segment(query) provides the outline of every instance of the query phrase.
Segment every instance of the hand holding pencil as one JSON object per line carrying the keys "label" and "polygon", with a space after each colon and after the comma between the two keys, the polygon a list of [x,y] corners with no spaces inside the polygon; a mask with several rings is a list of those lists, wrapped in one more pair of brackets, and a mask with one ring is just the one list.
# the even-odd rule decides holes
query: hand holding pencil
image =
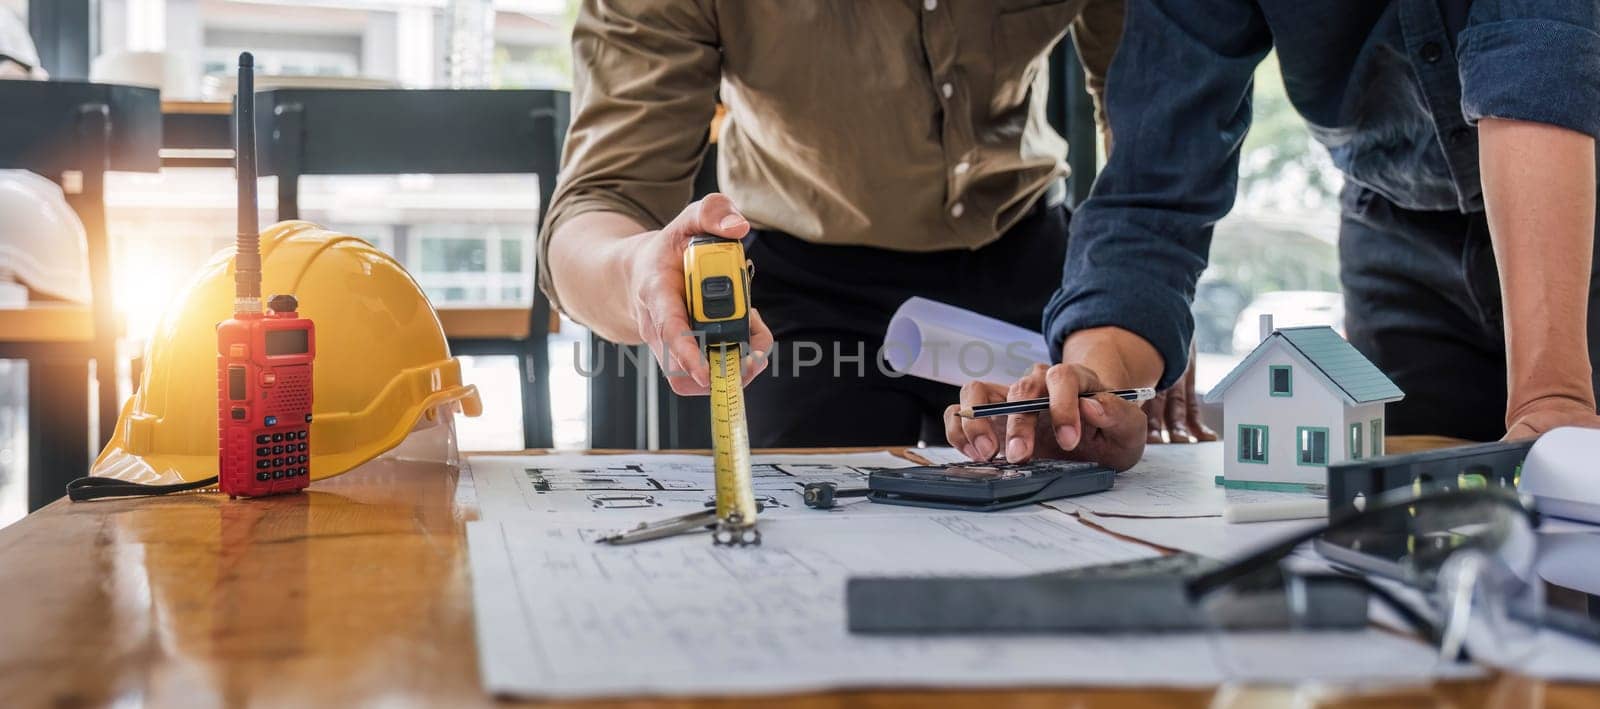
{"label": "hand holding pencil", "polygon": [[988,460],[1002,453],[1008,461],[1021,462],[1037,457],[1095,461],[1121,471],[1130,467],[1141,458],[1146,436],[1146,417],[1138,404],[1155,394],[1150,388],[1110,389],[1102,384],[1098,374],[1082,364],[1061,364],[1050,367],[1038,365],[1009,387],[975,381],[962,388],[960,404],[948,406],[944,416],[948,443],[974,460]]}
{"label": "hand holding pencil", "polygon": [[[1004,415],[1041,412],[1049,409],[1050,397],[1042,397],[1033,399],[1020,400],[960,407],[957,412],[958,416],[968,419]],[[1155,389],[1150,387],[1081,392],[1077,395],[1082,398],[1092,398],[1100,394],[1107,394],[1137,404],[1154,399],[1156,394]]]}

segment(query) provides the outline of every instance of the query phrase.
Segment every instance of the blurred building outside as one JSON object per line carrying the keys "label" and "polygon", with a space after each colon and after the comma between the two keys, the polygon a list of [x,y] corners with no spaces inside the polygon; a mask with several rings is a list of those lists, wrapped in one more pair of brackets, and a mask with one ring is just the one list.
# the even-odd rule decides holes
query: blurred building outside
{"label": "blurred building outside", "polygon": [[1279,327],[1327,323],[1343,332],[1343,305],[1338,276],[1338,193],[1343,180],[1323,147],[1317,144],[1287,98],[1275,54],[1260,64],[1255,76],[1252,126],[1242,149],[1237,203],[1229,216],[1217,223],[1207,268],[1199,281],[1193,306],[1197,352],[1197,389],[1203,392],[1233,369],[1255,345],[1257,324],[1254,316],[1270,309]]}
{"label": "blurred building outside", "polygon": [[[570,88],[571,62],[568,40],[576,3],[570,0],[98,0],[99,24],[94,33],[103,70],[116,71],[119,62],[150,62],[151,52],[160,52],[163,66],[150,74],[168,100],[229,100],[238,51],[249,50],[256,56],[259,74],[367,81],[410,88],[443,88],[458,82],[494,88]],[[531,304],[539,185],[536,176],[404,176],[302,177],[300,199],[302,218],[367,239],[397,257],[411,272],[437,307]],[[107,180],[108,225],[113,249],[114,291],[127,327],[126,356],[139,352],[165,307],[212,254],[233,243],[235,191],[231,169],[182,168],[154,174],[112,173]],[[480,387],[486,415],[458,421],[462,450],[498,450],[522,448],[516,361],[509,357],[462,357],[465,380]],[[26,513],[26,364],[0,360],[0,527]],[[583,329],[564,321],[561,333],[551,337],[554,432],[558,447],[581,448],[587,440],[587,382],[571,367],[573,343],[587,338]],[[469,75],[453,70],[452,42],[460,33],[456,20],[472,16],[473,6],[487,6],[493,21],[487,58]],[[275,178],[264,178],[259,185],[263,223],[273,222]],[[0,6],[26,19],[28,0],[0,0]]]}
{"label": "blurred building outside", "polygon": [[[205,99],[206,88],[229,87],[237,51],[251,50],[264,74],[376,79],[415,88],[446,86],[451,79],[449,38],[460,0],[100,0],[100,51],[166,52],[169,98]],[[1199,283],[1194,307],[1202,391],[1226,373],[1247,352],[1235,349],[1234,326],[1251,303],[1280,290],[1337,294],[1337,173],[1285,99],[1275,60],[1270,57],[1257,74],[1254,127],[1244,146],[1238,207],[1217,226],[1210,267]],[[437,307],[531,303],[538,191],[534,176],[442,176],[302,177],[300,200],[303,218],[365,238],[394,255],[412,272]],[[169,169],[157,175],[113,174],[108,178],[107,195],[118,307],[127,319],[129,355],[138,349],[168,302],[207,259],[232,242],[234,186],[230,169]],[[489,86],[503,88],[568,88],[571,80],[570,34],[577,0],[494,0]],[[459,421],[463,450],[502,450],[521,447],[515,361],[510,357],[464,357],[465,378],[483,391],[485,416]],[[556,445],[567,449],[586,446],[587,382],[573,367],[574,344],[588,339],[583,329],[567,321],[551,341],[551,386]],[[21,496],[13,483],[26,457],[22,362],[0,364],[0,525],[20,515]],[[1299,298],[1267,298],[1279,323],[1316,322],[1328,298],[1310,295]],[[272,222],[274,177],[261,181],[263,222]],[[27,0],[0,0],[0,5],[25,15]]]}

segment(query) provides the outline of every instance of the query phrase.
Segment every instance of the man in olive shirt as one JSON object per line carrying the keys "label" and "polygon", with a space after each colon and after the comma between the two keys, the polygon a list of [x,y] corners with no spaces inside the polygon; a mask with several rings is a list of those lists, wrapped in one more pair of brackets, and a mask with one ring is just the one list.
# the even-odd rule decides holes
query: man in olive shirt
{"label": "man in olive shirt", "polygon": [[[742,238],[756,266],[752,346],[761,353],[783,342],[778,371],[750,382],[748,397],[753,445],[910,443],[943,439],[940,415],[958,396],[954,387],[884,374],[875,360],[889,316],[909,296],[923,295],[1038,330],[1042,310],[1059,280],[1069,216],[1062,200],[1066,145],[1046,124],[1044,102],[1047,53],[1071,28],[1096,97],[1120,33],[1123,0],[814,0],[585,0],[572,35],[576,69],[573,118],[557,190],[540,238],[539,283],[559,309],[616,343],[648,342],[678,394],[705,393],[709,375],[685,317],[681,254],[688,238],[696,233]],[[719,137],[718,181],[726,193],[689,204],[718,97],[728,110]],[[1144,440],[1145,418],[1119,399],[1102,422],[1122,436]],[[797,342],[811,343],[823,362],[796,369],[807,353]]]}

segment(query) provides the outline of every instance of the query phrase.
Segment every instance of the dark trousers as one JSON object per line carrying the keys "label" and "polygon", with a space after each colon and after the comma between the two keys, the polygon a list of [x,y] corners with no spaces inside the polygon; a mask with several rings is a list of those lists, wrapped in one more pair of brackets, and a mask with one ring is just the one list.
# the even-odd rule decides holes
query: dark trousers
{"label": "dark trousers", "polygon": [[[1432,434],[1484,441],[1498,439],[1506,432],[1507,372],[1502,303],[1498,275],[1486,218],[1482,213],[1421,212],[1402,209],[1370,190],[1348,184],[1341,197],[1342,217],[1339,247],[1348,339],[1406,393],[1405,399],[1386,408],[1388,435]],[[1600,279],[1592,279],[1586,333],[1573,332],[1572,337],[1587,337],[1592,359],[1600,348]]]}
{"label": "dark trousers", "polygon": [[1059,283],[1066,249],[1069,213],[1063,206],[1041,206],[992,244],[979,249],[913,253],[854,246],[818,245],[776,232],[756,230],[746,242],[749,258],[755,263],[752,302],[774,333],[778,354],[745,391],[752,447],[914,445],[920,441],[943,442],[942,412],[960,397],[956,387],[891,372],[878,356],[891,314],[909,297],[920,296],[982,313],[1033,330],[1039,330],[1042,310]]}

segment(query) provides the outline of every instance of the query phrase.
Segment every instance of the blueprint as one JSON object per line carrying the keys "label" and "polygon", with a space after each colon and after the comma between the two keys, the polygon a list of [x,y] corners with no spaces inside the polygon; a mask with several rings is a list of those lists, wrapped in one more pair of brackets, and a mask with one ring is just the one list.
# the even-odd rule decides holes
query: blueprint
{"label": "blueprint", "polygon": [[1088,685],[1205,686],[1231,678],[1260,679],[1366,677],[1413,680],[1433,674],[1433,654],[1419,643],[1377,630],[1338,635],[1330,653],[1312,656],[1357,658],[1359,663],[1312,662],[1304,653],[1283,652],[1284,637],[1269,635],[1260,641],[1274,651],[1220,656],[1215,639],[1203,633],[1123,636],[857,636],[846,632],[844,584],[851,575],[1018,574],[1150,556],[1149,548],[1102,534],[1057,511],[1005,515],[930,512],[874,516],[790,516],[764,521],[761,547],[715,548],[703,537],[678,537],[628,547],[597,545],[593,528],[556,524],[541,516],[468,523],[468,534],[482,681],[496,695],[575,698],[650,695],[750,695],[852,687]]}
{"label": "blueprint", "polygon": [[[574,523],[612,525],[618,528],[696,511],[714,499],[714,475],[709,455],[632,453],[613,455],[556,454],[544,455],[473,455],[468,461],[473,492],[481,519],[502,519],[533,514]],[[843,500],[838,508],[825,512],[804,507],[801,491],[806,482],[832,482],[842,489],[865,488],[868,471],[875,468],[906,467],[915,463],[885,452],[817,454],[758,454],[752,456],[752,482],[763,519],[791,514],[822,515],[903,514],[903,508],[868,503],[862,498]]]}

